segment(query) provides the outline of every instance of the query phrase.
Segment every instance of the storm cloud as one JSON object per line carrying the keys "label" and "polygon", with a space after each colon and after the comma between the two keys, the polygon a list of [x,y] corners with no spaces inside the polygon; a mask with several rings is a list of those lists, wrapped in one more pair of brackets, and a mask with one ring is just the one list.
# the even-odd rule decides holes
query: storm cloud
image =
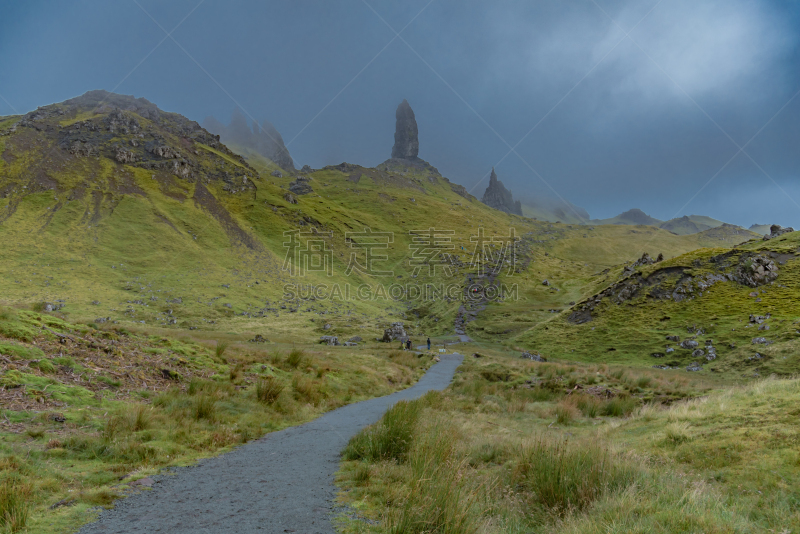
{"label": "storm cloud", "polygon": [[420,156],[480,197],[493,165],[508,188],[522,196],[559,196],[586,208],[594,218],[609,217],[635,206],[662,220],[687,214],[702,214],[746,226],[756,222],[800,225],[800,42],[800,3],[789,1],[604,0],[489,2],[444,0],[247,2],[138,0],[129,2],[29,2],[5,5],[0,22],[0,114],[21,113],[98,88],[145,97],[162,107],[200,121],[208,114],[226,122],[237,105],[253,120],[269,119],[282,134],[297,164],[319,167],[344,161],[373,166],[389,157],[393,140],[394,109],[406,97],[416,113],[420,132]]}

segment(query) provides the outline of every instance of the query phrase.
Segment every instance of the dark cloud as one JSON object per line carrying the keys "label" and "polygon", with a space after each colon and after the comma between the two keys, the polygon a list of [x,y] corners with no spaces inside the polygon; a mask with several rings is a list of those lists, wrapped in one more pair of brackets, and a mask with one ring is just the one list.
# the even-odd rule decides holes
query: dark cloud
{"label": "dark cloud", "polygon": [[[705,214],[742,225],[772,221],[800,226],[798,175],[800,168],[800,97],[783,107],[800,88],[800,4],[792,1],[742,0],[698,0],[458,1],[452,0],[376,1],[344,3],[323,1],[258,2],[207,0],[181,23],[198,1],[139,2],[168,31],[181,24],[170,39],[153,50],[165,35],[135,3],[84,2],[77,4],[33,1],[6,6],[0,25],[0,96],[0,114],[24,111],[99,87],[144,97],[197,120],[211,114],[226,122],[236,103],[256,119],[268,118],[282,133],[296,162],[317,167],[347,160],[373,166],[390,156],[395,106],[405,97],[413,105],[420,127],[420,154],[452,179],[481,194],[492,165],[509,189],[535,195],[558,195],[587,208],[593,217],[607,217],[636,206],[661,219],[688,214]],[[398,39],[387,24],[398,31],[412,21]]]}

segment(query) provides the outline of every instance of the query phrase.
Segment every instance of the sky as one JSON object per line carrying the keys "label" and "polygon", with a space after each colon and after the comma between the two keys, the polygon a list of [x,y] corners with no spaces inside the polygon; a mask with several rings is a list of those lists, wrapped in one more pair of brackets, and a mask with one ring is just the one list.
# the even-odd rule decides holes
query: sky
{"label": "sky", "polygon": [[607,218],[634,207],[662,220],[692,214],[707,215],[734,224],[772,223],[800,226],[800,3],[795,0],[528,0],[524,1],[428,0],[229,0],[3,1],[0,6],[0,115],[22,113],[96,89],[134,95],[200,122],[209,114],[226,123],[237,106],[253,120],[269,120],[280,131],[297,165],[317,168],[345,161],[373,167],[391,156],[396,106],[405,98],[416,112],[421,157],[481,198],[492,166],[516,198],[561,197],[588,210],[593,218]]}

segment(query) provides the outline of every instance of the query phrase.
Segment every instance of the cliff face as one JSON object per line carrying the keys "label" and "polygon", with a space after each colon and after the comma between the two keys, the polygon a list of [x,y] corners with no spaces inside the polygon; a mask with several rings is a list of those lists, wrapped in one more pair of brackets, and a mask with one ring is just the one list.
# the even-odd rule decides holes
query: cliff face
{"label": "cliff face", "polygon": [[507,190],[501,181],[498,179],[494,169],[492,169],[489,185],[485,191],[481,201],[488,206],[512,214],[522,215],[522,210],[520,201],[514,201],[511,191]]}
{"label": "cliff face", "polygon": [[219,135],[222,143],[229,143],[253,150],[268,158],[285,170],[295,170],[294,163],[284,143],[282,136],[269,121],[264,120],[261,125],[254,123],[252,130],[241,110],[236,109],[229,125],[225,126],[213,117],[207,117],[202,124],[209,132]]}

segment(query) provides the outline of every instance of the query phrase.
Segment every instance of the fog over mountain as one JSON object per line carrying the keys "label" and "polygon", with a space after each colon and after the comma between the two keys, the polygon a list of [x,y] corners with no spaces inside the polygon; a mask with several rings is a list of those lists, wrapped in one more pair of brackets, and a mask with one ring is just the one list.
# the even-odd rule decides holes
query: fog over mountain
{"label": "fog over mountain", "polygon": [[273,124],[297,167],[307,164],[314,168],[346,162],[375,167],[392,151],[396,105],[407,98],[419,124],[419,157],[479,198],[485,192],[492,167],[516,198],[539,199],[539,203],[581,206],[595,219],[610,219],[634,207],[661,221],[698,214],[747,227],[754,223],[800,224],[800,15],[798,2],[765,0],[532,2],[376,1],[345,3],[324,2],[197,1],[109,3],[91,0],[77,4],[37,1],[8,4],[0,23],[0,71],[0,115],[18,114],[98,88],[141,97],[199,122],[210,116],[227,126],[238,108],[256,136]]}

